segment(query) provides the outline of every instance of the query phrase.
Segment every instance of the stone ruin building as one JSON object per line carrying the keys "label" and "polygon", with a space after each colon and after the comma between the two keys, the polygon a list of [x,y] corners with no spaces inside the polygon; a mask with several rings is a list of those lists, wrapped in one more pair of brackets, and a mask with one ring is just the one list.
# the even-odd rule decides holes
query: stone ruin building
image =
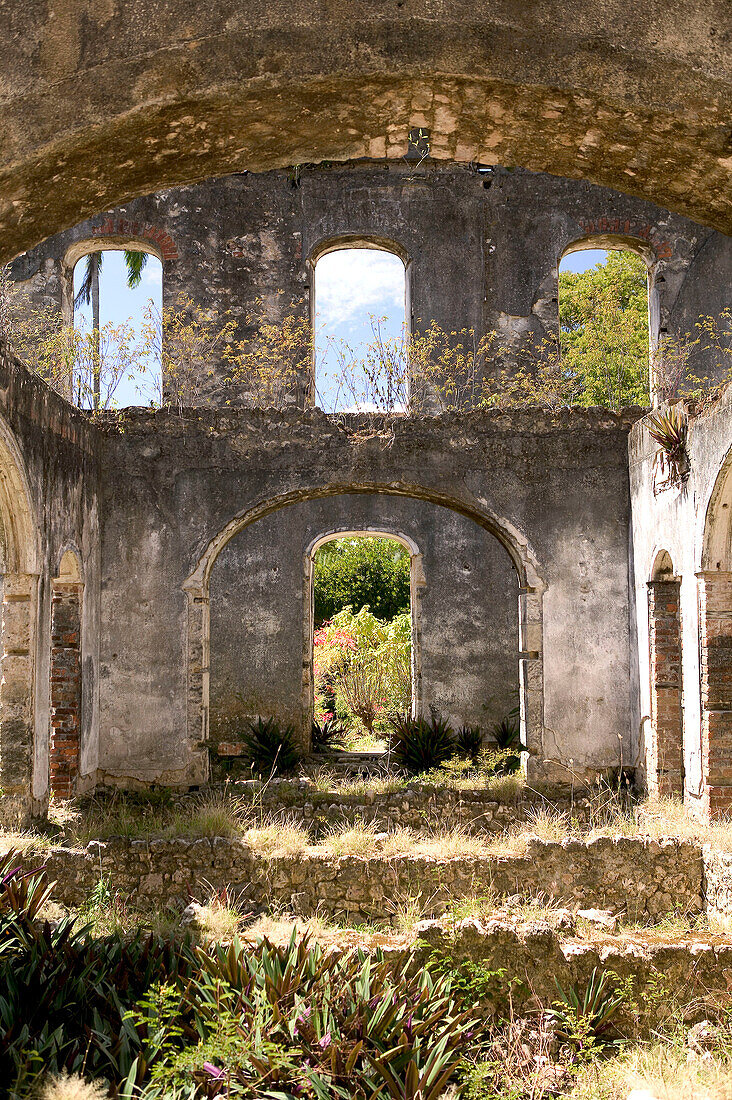
{"label": "stone ruin building", "polygon": [[[3,819],[17,823],[44,811],[50,792],[82,793],[98,785],[195,787],[208,782],[210,746],[229,728],[240,688],[252,712],[293,722],[307,745],[312,707],[312,560],[323,540],[341,531],[396,535],[410,550],[417,707],[436,707],[456,721],[480,721],[487,698],[519,690],[529,779],[564,784],[625,766],[649,789],[681,795],[702,813],[732,810],[732,389],[689,422],[685,476],[662,480],[642,410],[463,411],[395,417],[388,439],[311,407],[304,384],[284,411],[254,408],[215,384],[189,410],[128,410],[118,422],[80,412],[5,349],[0,352],[0,511],[3,555],[0,756]],[[271,317],[310,316],[314,270],[320,257],[337,247],[381,247],[405,264],[409,319],[497,334],[507,354],[558,330],[558,264],[565,253],[588,246],[632,249],[648,267],[651,346],[728,307],[732,267],[732,80],[728,13],[722,0],[692,10],[659,0],[640,11],[627,0],[586,0],[545,10],[510,0],[489,9],[403,0],[387,5],[234,4],[146,6],[69,4],[51,19],[45,3],[10,1],[11,41],[1,56],[3,140],[0,150],[0,250],[18,300],[71,318],[73,264],[93,249],[135,247],[162,260],[164,303],[184,298],[233,315],[244,341],[256,302],[267,301]],[[701,354],[689,369],[712,373],[719,367]],[[214,382],[224,379],[225,363],[211,362]]]}

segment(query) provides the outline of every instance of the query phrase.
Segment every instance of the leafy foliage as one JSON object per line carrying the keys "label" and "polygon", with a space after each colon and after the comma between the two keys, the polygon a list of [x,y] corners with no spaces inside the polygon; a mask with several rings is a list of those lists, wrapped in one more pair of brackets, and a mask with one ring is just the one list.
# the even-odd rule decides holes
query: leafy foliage
{"label": "leafy foliage", "polygon": [[349,606],[314,633],[314,687],[316,720],[323,721],[335,715],[350,726],[362,726],[370,733],[392,713],[407,713],[411,705],[411,622],[409,613],[403,613],[390,622],[382,622],[365,606],[355,615]]}
{"label": "leafy foliage", "polygon": [[609,251],[606,261],[580,273],[561,272],[559,278],[560,342],[563,369],[567,375],[576,378],[581,386],[576,403],[587,406],[598,405],[618,410],[627,405],[649,405],[649,353],[647,268],[643,259],[630,251]]}
{"label": "leafy foliage", "polygon": [[359,537],[334,540],[326,544],[316,555],[314,571],[314,609],[316,626],[321,625],[348,605],[357,613],[365,606],[380,620],[391,620],[410,609],[410,561],[408,552],[396,541],[385,538]]}
{"label": "leafy foliage", "polygon": [[554,1024],[557,1036],[572,1046],[579,1053],[589,1054],[598,1044],[605,1044],[615,1016],[625,999],[625,992],[613,984],[614,973],[610,971],[601,971],[595,966],[583,994],[579,995],[573,986],[566,992],[557,982],[560,998],[548,1011],[547,1015]]}
{"label": "leafy foliage", "polygon": [[97,940],[67,917],[55,925],[37,921],[39,901],[49,893],[44,871],[29,875],[19,870],[20,855],[11,852],[4,860],[0,892],[0,1078],[11,1100],[35,1096],[45,1076],[64,1079],[66,1073],[111,1082],[110,1095],[122,1098],[188,1097],[192,1100],[236,1095],[273,1100],[356,1098],[362,1100],[437,1100],[456,1070],[479,1023],[456,1005],[449,975],[433,975],[424,970],[412,977],[409,956],[395,961],[353,952],[340,956],[302,939],[280,948],[263,939],[255,948],[235,937],[231,945],[194,946],[189,940],[166,942],[157,937],[111,935]]}
{"label": "leafy foliage", "polygon": [[391,733],[389,741],[389,750],[394,761],[409,772],[415,774],[428,771],[441,765],[452,756],[455,750],[454,733],[447,720],[433,713],[429,720],[422,718],[418,719],[396,716],[391,720]]}
{"label": "leafy foliage", "polygon": [[519,708],[515,707],[499,722],[493,725],[491,732],[497,747],[501,754],[496,767],[496,774],[512,774],[519,770],[521,763],[520,753],[527,751],[527,747],[520,740]]}
{"label": "leafy foliage", "polygon": [[249,729],[243,739],[245,748],[243,758],[257,775],[265,777],[287,773],[296,767],[300,759],[300,754],[296,744],[294,727],[290,726],[284,728],[273,718],[264,719],[260,717],[249,724]]}

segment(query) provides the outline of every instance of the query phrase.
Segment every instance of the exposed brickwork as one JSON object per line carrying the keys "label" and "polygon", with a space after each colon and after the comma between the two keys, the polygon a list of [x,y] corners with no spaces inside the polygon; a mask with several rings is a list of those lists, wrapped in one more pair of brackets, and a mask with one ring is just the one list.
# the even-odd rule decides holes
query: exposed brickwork
{"label": "exposed brickwork", "polygon": [[646,750],[646,763],[649,789],[655,794],[663,796],[683,796],[684,782],[683,717],[681,702],[682,686],[680,611],[680,580],[659,580],[648,584],[652,734]]}
{"label": "exposed brickwork", "polygon": [[706,778],[706,802],[711,818],[729,814],[732,810],[732,573],[719,571],[701,574],[699,578],[699,591],[701,634],[700,660],[702,715],[702,753],[703,773]]}
{"label": "exposed brickwork", "polygon": [[50,774],[51,788],[55,795],[66,798],[72,796],[79,765],[79,749],[81,690],[80,585],[74,584],[57,584],[53,588],[51,616],[50,716],[51,728]]}

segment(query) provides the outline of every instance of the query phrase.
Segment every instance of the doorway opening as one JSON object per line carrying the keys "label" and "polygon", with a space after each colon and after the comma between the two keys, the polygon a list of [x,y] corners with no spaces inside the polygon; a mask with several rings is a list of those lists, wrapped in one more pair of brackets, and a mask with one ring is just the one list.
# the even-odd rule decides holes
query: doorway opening
{"label": "doorway opening", "polygon": [[309,554],[311,593],[312,727],[313,749],[335,748],[378,752],[385,751],[390,722],[395,716],[414,717],[418,708],[417,610],[413,577],[416,548],[402,538],[366,532],[350,532],[326,536],[315,543]]}

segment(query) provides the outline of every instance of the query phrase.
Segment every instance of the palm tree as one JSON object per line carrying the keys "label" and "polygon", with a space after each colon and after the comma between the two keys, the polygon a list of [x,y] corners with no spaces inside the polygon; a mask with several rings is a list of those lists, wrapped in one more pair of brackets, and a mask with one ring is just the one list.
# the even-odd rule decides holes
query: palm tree
{"label": "palm tree", "polygon": [[[92,304],[92,336],[95,347],[95,366],[93,384],[93,409],[98,410],[101,398],[100,323],[99,281],[103,260],[103,250],[90,252],[87,256],[86,269],[82,283],[74,299],[74,308],[78,309],[82,306]],[[135,289],[139,284],[148,259],[148,254],[142,251],[124,249],[124,257],[127,269],[127,284],[130,289]]]}

